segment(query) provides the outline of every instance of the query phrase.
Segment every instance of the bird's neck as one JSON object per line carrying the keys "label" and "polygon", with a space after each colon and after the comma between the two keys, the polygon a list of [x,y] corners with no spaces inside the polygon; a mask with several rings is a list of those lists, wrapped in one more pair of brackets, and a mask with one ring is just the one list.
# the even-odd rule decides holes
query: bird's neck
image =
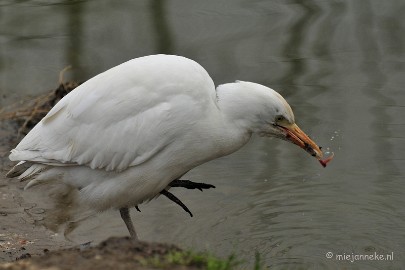
{"label": "bird's neck", "polygon": [[250,133],[250,134],[254,132],[255,122],[255,113],[256,109],[253,103],[252,105],[251,98],[248,91],[239,85],[241,84],[235,83],[227,83],[229,84],[224,84],[217,87],[218,106],[222,116],[223,120],[226,124],[229,127],[233,126],[234,129],[239,129],[241,132]]}
{"label": "bird's neck", "polygon": [[[217,149],[224,153],[220,155],[226,155],[238,150],[239,149],[248,142],[252,134],[249,124],[249,117],[246,108],[241,107],[244,93],[238,93],[238,90],[235,91],[220,87],[217,91],[218,107],[220,116],[216,115],[211,132],[214,134],[218,141],[218,147]],[[222,148],[223,151],[219,150]]]}

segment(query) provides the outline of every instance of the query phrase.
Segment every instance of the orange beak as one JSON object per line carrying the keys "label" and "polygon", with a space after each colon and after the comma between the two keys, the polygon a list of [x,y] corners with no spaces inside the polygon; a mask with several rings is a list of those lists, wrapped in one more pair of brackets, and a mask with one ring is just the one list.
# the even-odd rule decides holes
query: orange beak
{"label": "orange beak", "polygon": [[302,148],[307,152],[318,159],[318,160],[322,160],[323,154],[319,146],[311,139],[294,123],[286,126],[278,126],[280,127],[286,132],[285,137],[286,135],[285,139],[297,145]]}

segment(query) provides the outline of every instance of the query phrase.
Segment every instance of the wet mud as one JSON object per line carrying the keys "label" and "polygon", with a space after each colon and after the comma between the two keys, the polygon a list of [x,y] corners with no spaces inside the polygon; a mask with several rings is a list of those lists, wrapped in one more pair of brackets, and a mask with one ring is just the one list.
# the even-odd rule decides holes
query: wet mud
{"label": "wet mud", "polygon": [[181,251],[177,246],[155,243],[151,243],[141,242],[135,245],[130,238],[110,238],[94,247],[81,246],[62,250],[52,251],[45,251],[44,256],[38,256],[27,259],[20,259],[15,262],[0,264],[0,269],[18,270],[23,269],[37,270],[42,269],[59,269],[63,270],[78,269],[116,269],[120,270],[129,269],[155,269],[159,268],[170,269],[203,269],[198,265],[191,265],[185,266],[181,265],[171,264],[165,261],[165,256],[172,252]]}

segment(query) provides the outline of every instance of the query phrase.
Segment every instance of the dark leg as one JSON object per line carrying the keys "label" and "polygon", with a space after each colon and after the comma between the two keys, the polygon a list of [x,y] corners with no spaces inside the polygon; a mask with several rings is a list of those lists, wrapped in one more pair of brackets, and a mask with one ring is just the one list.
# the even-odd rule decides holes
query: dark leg
{"label": "dark leg", "polygon": [[203,191],[203,189],[215,188],[215,186],[210,184],[201,183],[193,182],[189,180],[185,180],[175,179],[177,180],[173,180],[169,185],[171,187],[181,187],[189,189],[198,189],[201,191]]}
{"label": "dark leg", "polygon": [[126,226],[133,240],[133,241],[137,242],[138,240],[137,234],[136,234],[130,215],[129,210],[126,206],[125,208],[121,208],[119,209],[121,217],[125,223]]}
{"label": "dark leg", "polygon": [[183,208],[186,212],[190,214],[191,217],[193,217],[192,213],[191,212],[187,207],[187,206],[182,203],[177,197],[168,191],[166,190],[162,190],[160,193],[168,198]]}

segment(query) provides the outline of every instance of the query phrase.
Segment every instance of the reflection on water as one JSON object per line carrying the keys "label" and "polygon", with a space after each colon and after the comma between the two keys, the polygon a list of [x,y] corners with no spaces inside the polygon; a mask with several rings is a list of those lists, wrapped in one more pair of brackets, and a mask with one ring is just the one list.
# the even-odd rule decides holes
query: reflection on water
{"label": "reflection on water", "polygon": [[154,35],[156,39],[156,52],[166,54],[174,54],[172,35],[170,31],[170,23],[167,18],[168,18],[166,9],[167,1],[161,0],[152,0],[150,6],[151,16],[153,27],[155,31]]}
{"label": "reflection on water", "polygon": [[[66,27],[66,33],[69,38],[66,41],[65,57],[69,62],[70,66],[77,67],[81,66],[81,56],[84,37],[83,28],[83,17],[86,11],[85,9],[86,7],[85,5],[69,4],[70,0],[66,0],[65,3],[67,4],[65,8],[66,15],[65,16],[67,20]],[[75,78],[79,77],[77,69],[72,69],[72,77]]]}
{"label": "reflection on water", "polygon": [[[378,269],[400,268],[404,262],[405,234],[403,230],[405,219],[403,181],[405,162],[405,123],[404,68],[404,31],[403,6],[401,1],[322,1],[318,0],[296,1],[162,1],[115,1],[101,0],[97,1],[61,1],[51,4],[46,1],[7,1],[0,7],[0,105],[53,88],[60,70],[68,65],[73,65],[72,78],[82,80],[131,58],[154,53],[171,53],[187,56],[201,63],[218,83],[239,79],[264,83],[280,91],[293,107],[298,124],[323,146],[335,152],[335,160],[325,169],[301,150],[285,142],[255,138],[242,150],[230,156],[211,162],[193,170],[185,177],[217,185],[216,189],[203,192],[184,190],[173,190],[194,213],[193,219],[166,199],[161,198],[141,207],[142,213],[131,212],[142,239],[172,242],[197,249],[209,249],[225,256],[234,250],[251,261],[256,250],[262,253],[267,265],[275,269],[331,268]],[[107,212],[83,222],[71,235],[78,242],[103,239],[108,235],[126,235],[126,230],[117,212]],[[395,253],[393,262],[361,261],[353,263],[326,259],[325,254],[329,251],[338,254]]]}

